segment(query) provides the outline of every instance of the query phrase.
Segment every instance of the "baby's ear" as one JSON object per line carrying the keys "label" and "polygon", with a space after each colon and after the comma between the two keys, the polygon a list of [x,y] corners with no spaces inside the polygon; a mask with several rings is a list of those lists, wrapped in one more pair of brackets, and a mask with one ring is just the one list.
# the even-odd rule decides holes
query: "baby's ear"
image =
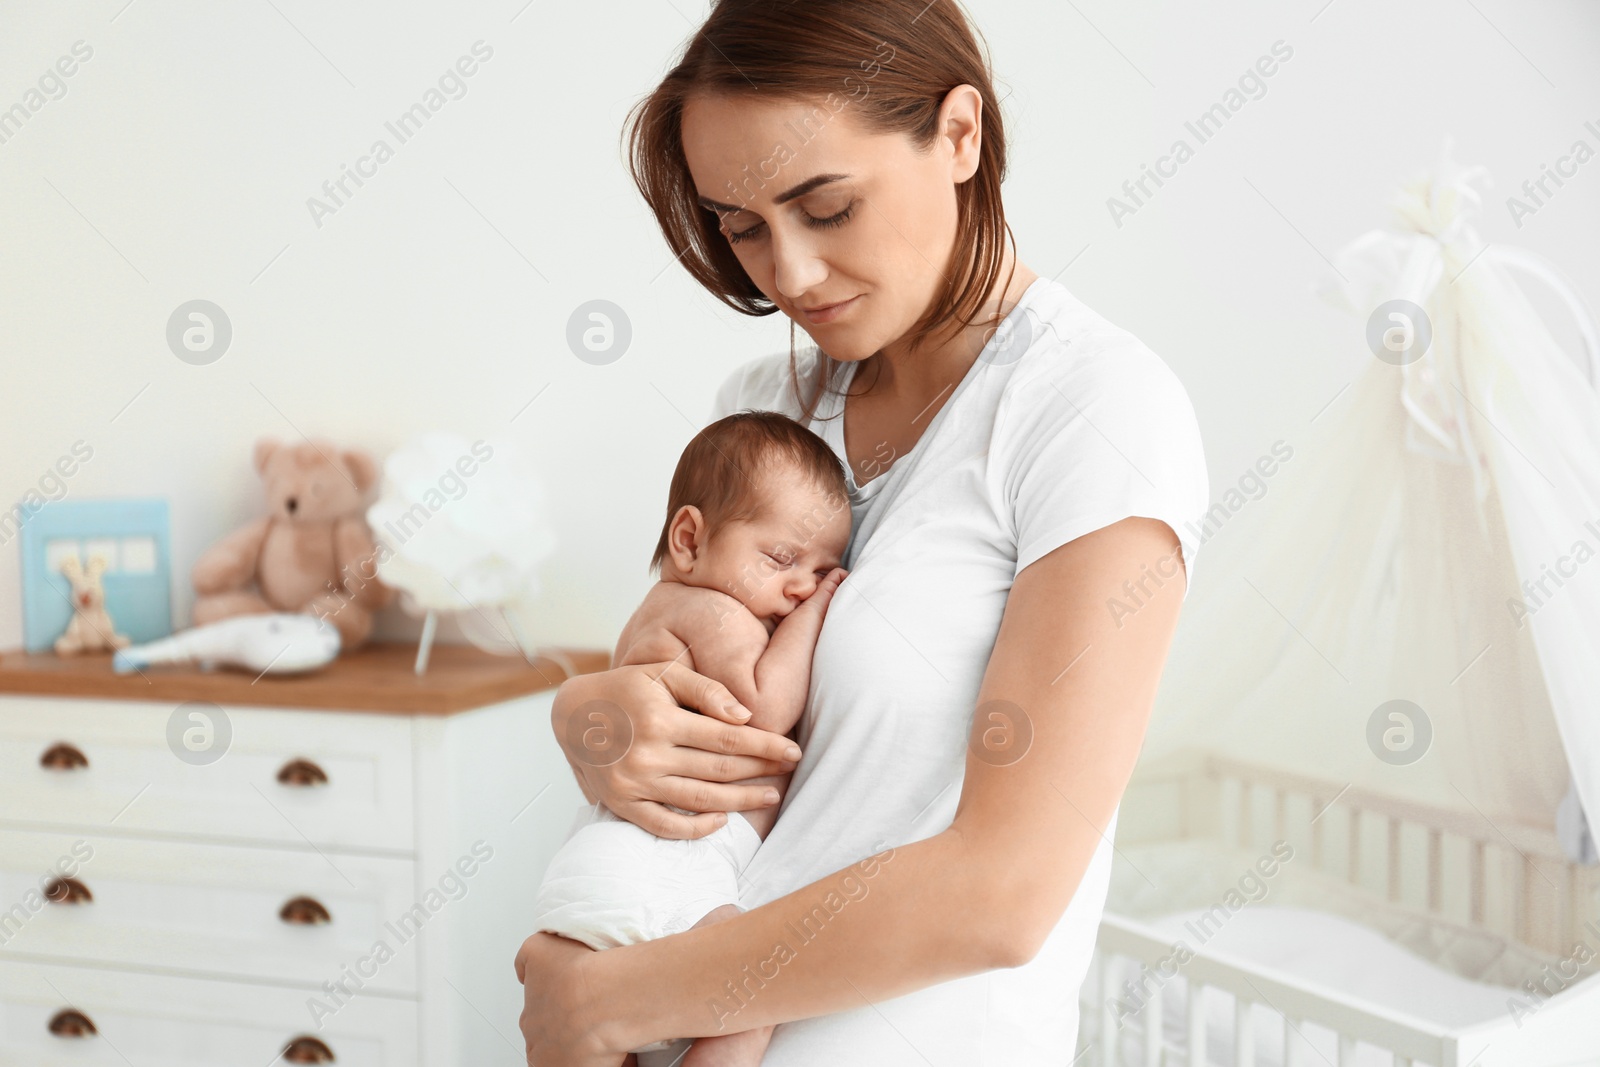
{"label": "baby's ear", "polygon": [[702,512],[694,505],[680,505],[669,524],[667,540],[669,553],[678,567],[682,568],[691,564],[698,553],[703,550],[707,532]]}

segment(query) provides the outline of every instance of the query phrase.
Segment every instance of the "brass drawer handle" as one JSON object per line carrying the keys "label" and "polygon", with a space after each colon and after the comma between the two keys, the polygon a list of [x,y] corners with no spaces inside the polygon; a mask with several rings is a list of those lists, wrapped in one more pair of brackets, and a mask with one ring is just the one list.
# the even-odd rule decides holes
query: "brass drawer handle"
{"label": "brass drawer handle", "polygon": [[286,1063],[305,1064],[321,1064],[335,1062],[335,1056],[326,1044],[314,1037],[300,1036],[291,1040],[284,1050],[281,1057]]}
{"label": "brass drawer handle", "polygon": [[309,787],[328,784],[328,776],[315,762],[297,757],[285,764],[277,774],[277,779],[280,784],[293,787]]}
{"label": "brass drawer handle", "polygon": [[88,760],[78,748],[66,742],[59,742],[47,749],[40,757],[40,765],[47,769],[59,771],[71,771],[79,769],[87,769],[89,765]]}
{"label": "brass drawer handle", "polygon": [[56,1036],[66,1038],[84,1038],[97,1035],[97,1029],[87,1015],[72,1009],[63,1009],[55,1014],[48,1023],[48,1030]]}
{"label": "brass drawer handle", "polygon": [[279,913],[280,919],[287,924],[296,925],[319,925],[331,922],[331,915],[324,905],[310,897],[302,896],[291,899],[285,903]]}
{"label": "brass drawer handle", "polygon": [[65,905],[80,905],[94,902],[92,894],[84,884],[74,878],[53,878],[44,887],[44,895],[50,903]]}

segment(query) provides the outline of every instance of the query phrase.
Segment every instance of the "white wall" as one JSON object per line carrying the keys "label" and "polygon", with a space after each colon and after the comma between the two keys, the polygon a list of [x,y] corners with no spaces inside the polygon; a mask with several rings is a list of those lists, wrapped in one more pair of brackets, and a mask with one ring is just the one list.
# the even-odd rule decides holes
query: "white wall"
{"label": "white wall", "polygon": [[[248,455],[257,435],[326,434],[381,454],[423,428],[513,438],[541,457],[562,545],[546,571],[539,640],[608,646],[649,582],[646,570],[674,461],[733,365],[787,346],[787,319],[738,317],[697,289],[673,262],[622,166],[618,140],[623,114],[663,70],[706,6],[686,0],[383,5],[102,0],[84,5],[0,3],[0,110],[17,102],[80,39],[94,54],[0,149],[0,505],[16,501],[80,438],[95,454],[69,481],[70,496],[165,495],[173,505],[176,613],[188,621],[187,567],[206,545],[260,508]],[[1444,134],[1454,134],[1460,161],[1487,165],[1496,182],[1479,229],[1553,259],[1600,308],[1600,161],[1592,161],[1519,231],[1502,200],[1513,189],[1600,126],[1600,7],[1584,2],[1315,0],[1208,4],[972,0],[970,7],[993,50],[1015,148],[1006,199],[1023,260],[1146,340],[1182,376],[1199,411],[1217,493],[1280,437],[1291,440],[1367,359],[1361,328],[1311,294],[1337,247],[1389,218],[1386,202],[1397,183],[1433,163]],[[1294,56],[1135,216],[1115,226],[1105,202],[1281,38]],[[479,39],[494,53],[430,122],[319,228],[306,204]],[[621,305],[634,324],[632,349],[615,365],[590,367],[567,351],[564,325],[576,305],[600,297]],[[179,362],[164,340],[172,310],[195,297],[219,303],[235,327],[229,352],[207,367]],[[15,541],[0,549],[0,649],[22,641]],[[398,617],[384,631],[415,632]]]}

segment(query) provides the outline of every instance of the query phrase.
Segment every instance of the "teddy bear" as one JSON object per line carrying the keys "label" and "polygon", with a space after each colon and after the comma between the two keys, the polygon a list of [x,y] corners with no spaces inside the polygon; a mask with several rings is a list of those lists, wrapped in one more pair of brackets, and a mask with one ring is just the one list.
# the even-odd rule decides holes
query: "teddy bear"
{"label": "teddy bear", "polygon": [[113,622],[105,606],[102,576],[108,567],[104,556],[94,555],[85,568],[76,554],[65,557],[59,568],[71,585],[74,614],[65,631],[54,643],[55,653],[65,656],[83,652],[120,649],[130,645],[130,638],[116,632]]}
{"label": "teddy bear", "polygon": [[379,479],[376,462],[361,450],[340,449],[324,438],[287,446],[266,436],[254,445],[253,464],[264,484],[270,512],[218,541],[201,555],[190,572],[196,596],[192,617],[197,626],[241,615],[301,611],[325,619],[338,629],[344,649],[359,647],[371,633],[374,612],[392,602],[396,591],[377,580],[377,546],[364,517],[367,495]]}

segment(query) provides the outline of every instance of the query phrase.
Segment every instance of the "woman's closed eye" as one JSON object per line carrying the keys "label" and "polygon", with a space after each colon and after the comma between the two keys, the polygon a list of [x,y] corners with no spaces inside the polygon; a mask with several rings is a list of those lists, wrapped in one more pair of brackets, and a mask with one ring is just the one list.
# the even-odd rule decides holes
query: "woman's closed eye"
{"label": "woman's closed eye", "polygon": [[[805,223],[815,229],[827,229],[841,226],[851,218],[856,202],[852,201],[845,209],[835,215],[824,218],[816,218],[808,214],[804,214]],[[756,236],[767,224],[763,222],[742,231],[734,231],[730,229],[724,231],[730,243],[738,243]]]}

